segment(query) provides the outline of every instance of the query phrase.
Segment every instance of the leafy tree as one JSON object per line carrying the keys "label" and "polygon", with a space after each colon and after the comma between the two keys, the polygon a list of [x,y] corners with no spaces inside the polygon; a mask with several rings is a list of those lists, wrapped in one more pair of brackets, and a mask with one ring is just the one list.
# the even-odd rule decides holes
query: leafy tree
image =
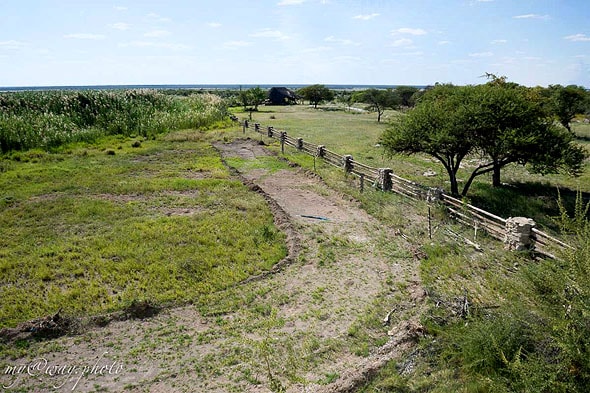
{"label": "leafy tree", "polygon": [[258,87],[253,88],[248,90],[251,98],[251,103],[254,107],[254,111],[258,111],[258,106],[260,105],[266,100],[267,96],[267,92],[259,87]]}
{"label": "leafy tree", "polygon": [[355,101],[368,104],[368,110],[378,112],[378,117],[377,121],[380,122],[382,116],[385,110],[389,108],[394,108],[399,106],[402,100],[396,90],[389,89],[383,90],[372,88],[355,94]]}
{"label": "leafy tree", "polygon": [[243,105],[245,111],[249,110],[247,109],[248,105],[250,105],[251,101],[249,90],[240,90],[238,94],[238,98],[239,102]]}
{"label": "leafy tree", "polygon": [[354,94],[349,91],[343,90],[339,92],[338,92],[336,96],[336,100],[341,103],[345,104],[347,108],[347,110],[350,110],[351,104],[352,106],[354,96],[352,95]]}
{"label": "leafy tree", "polygon": [[457,172],[464,157],[473,150],[473,142],[468,137],[468,131],[462,123],[461,114],[455,109],[463,108],[462,104],[461,89],[451,85],[439,85],[423,96],[422,102],[405,116],[397,118],[381,137],[381,144],[391,153],[413,154],[420,153],[425,153],[432,156],[442,163],[449,176],[452,194],[457,196],[458,192]]}
{"label": "leafy tree", "polygon": [[399,96],[401,101],[401,106],[408,107],[413,107],[415,104],[414,95],[419,92],[418,88],[410,86],[398,86],[395,90]]}
{"label": "leafy tree", "polygon": [[570,122],[574,118],[576,114],[585,112],[588,104],[588,94],[584,87],[572,85],[564,87],[560,85],[552,85],[548,87],[551,94],[551,99],[553,110],[559,121],[567,130],[571,132]]}
{"label": "leafy tree", "polygon": [[334,99],[334,92],[323,85],[317,84],[304,87],[298,90],[298,94],[302,96],[305,99],[309,100],[310,104],[313,104],[316,109],[318,104],[325,101],[330,101]]}
{"label": "leafy tree", "polygon": [[240,103],[244,106],[244,111],[249,111],[248,106],[251,106],[250,111],[258,111],[258,106],[263,103],[267,96],[267,92],[258,87],[246,90],[240,90],[238,94],[238,98]]}
{"label": "leafy tree", "polygon": [[502,78],[496,78],[484,85],[457,87],[450,85],[439,85],[424,94],[417,106],[406,115],[395,122],[382,136],[382,145],[392,153],[412,154],[422,152],[433,156],[443,164],[449,176],[452,194],[459,195],[457,176],[461,161],[469,154],[478,154],[481,163],[472,171],[460,194],[466,195],[475,177],[493,171],[493,186],[500,186],[500,169],[511,163],[531,164],[531,170],[542,173],[551,173],[563,168],[576,175],[587,153],[579,146],[574,144],[571,135],[556,128],[543,109],[542,100],[529,89],[507,82]]}

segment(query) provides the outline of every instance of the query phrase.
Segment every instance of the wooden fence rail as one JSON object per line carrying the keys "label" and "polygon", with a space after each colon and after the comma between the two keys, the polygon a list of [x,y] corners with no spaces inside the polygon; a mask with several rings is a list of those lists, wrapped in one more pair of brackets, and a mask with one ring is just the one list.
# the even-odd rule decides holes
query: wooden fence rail
{"label": "wooden fence rail", "polygon": [[[320,159],[329,164],[341,168],[348,174],[356,175],[361,179],[360,186],[362,191],[364,181],[368,181],[384,191],[391,191],[413,199],[437,202],[443,205],[453,219],[467,226],[474,228],[476,235],[478,230],[483,230],[492,237],[507,243],[508,234],[508,220],[466,203],[447,194],[441,189],[431,188],[403,178],[394,174],[389,168],[375,168],[354,160],[351,155],[341,155],[327,149],[322,145],[318,145],[305,141],[301,138],[295,138],[282,131],[278,131],[271,126],[263,127],[258,123],[254,123],[253,127],[255,132],[280,141],[283,153],[285,144]],[[562,249],[573,249],[569,245],[537,229],[533,225],[529,235],[532,242],[529,248],[548,257],[555,258],[552,251]],[[246,120],[241,123],[244,133],[253,125]]]}

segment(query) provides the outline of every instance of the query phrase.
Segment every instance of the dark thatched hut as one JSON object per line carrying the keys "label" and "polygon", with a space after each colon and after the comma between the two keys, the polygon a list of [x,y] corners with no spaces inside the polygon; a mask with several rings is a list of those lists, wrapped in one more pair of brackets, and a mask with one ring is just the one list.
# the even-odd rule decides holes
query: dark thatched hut
{"label": "dark thatched hut", "polygon": [[269,91],[268,96],[270,104],[275,105],[283,105],[296,104],[299,97],[296,93],[289,89],[285,87],[272,87]]}

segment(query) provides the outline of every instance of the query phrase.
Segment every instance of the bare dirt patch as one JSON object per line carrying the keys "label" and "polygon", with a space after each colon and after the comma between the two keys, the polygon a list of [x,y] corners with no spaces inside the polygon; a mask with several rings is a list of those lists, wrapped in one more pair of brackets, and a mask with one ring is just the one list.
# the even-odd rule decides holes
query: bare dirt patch
{"label": "bare dirt patch", "polygon": [[[289,260],[275,269],[205,301],[206,309],[188,306],[165,310],[149,319],[116,321],[103,328],[89,330],[82,335],[52,340],[40,351],[49,362],[64,364],[116,364],[118,373],[88,374],[76,381],[76,391],[84,392],[95,391],[97,386],[108,391],[147,392],[267,392],[284,388],[291,392],[338,392],[351,391],[388,361],[402,354],[412,343],[419,331],[416,315],[421,306],[423,295],[411,246],[391,228],[386,227],[359,208],[358,204],[329,189],[322,181],[298,168],[273,171],[257,169],[237,174],[250,188],[263,194],[274,212],[277,224],[288,236]],[[224,157],[237,157],[250,160],[273,154],[253,140],[215,145]],[[14,385],[40,391],[54,380],[47,376],[37,380],[21,375]],[[381,321],[392,306],[397,308],[387,327]],[[70,391],[76,379],[68,380],[61,391]],[[376,342],[386,344],[378,348]]]}

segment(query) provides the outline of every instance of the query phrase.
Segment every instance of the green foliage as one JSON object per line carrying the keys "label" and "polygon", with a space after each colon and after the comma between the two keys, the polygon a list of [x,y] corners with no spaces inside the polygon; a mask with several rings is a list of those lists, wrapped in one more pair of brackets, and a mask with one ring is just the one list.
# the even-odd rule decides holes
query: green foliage
{"label": "green foliage", "polygon": [[540,173],[554,173],[561,169],[575,175],[579,173],[588,154],[585,149],[575,144],[572,137],[553,126],[545,111],[543,99],[533,90],[507,82],[502,78],[495,78],[485,85],[456,87],[449,85],[438,85],[422,96],[418,105],[405,116],[394,122],[382,136],[382,143],[389,152],[406,154],[427,153],[442,163],[449,176],[452,194],[459,195],[457,176],[462,160],[470,154],[478,158],[479,162],[465,183],[461,195],[466,195],[475,177],[492,172],[492,185],[500,186],[500,169],[512,163],[525,164],[530,163],[530,170]]}
{"label": "green foliage", "polygon": [[334,99],[334,92],[323,85],[316,84],[314,85],[307,86],[298,90],[297,93],[305,99],[310,101],[310,104],[313,104],[316,109],[319,103],[326,101],[330,101]]}
{"label": "green foliage", "polygon": [[552,111],[557,117],[559,121],[567,130],[571,132],[570,124],[572,120],[578,114],[586,113],[590,105],[590,95],[583,86],[569,85],[565,87],[558,85],[550,85],[548,88],[548,93],[550,97],[550,107]]}
{"label": "green foliage", "polygon": [[364,91],[353,93],[353,100],[356,102],[362,102],[368,104],[367,110],[378,112],[377,122],[380,122],[383,114],[386,109],[393,109],[398,107],[402,102],[402,98],[397,89],[389,89],[385,90],[372,88]]}
{"label": "green foliage", "polygon": [[174,96],[151,90],[103,91],[85,90],[87,91],[45,91],[0,93],[0,153],[16,150],[23,150],[39,147],[45,149],[51,149],[70,142],[90,142],[101,136],[118,134],[127,136],[138,135],[149,137],[171,130],[187,128],[206,128],[217,122],[224,120],[227,116],[227,110],[224,103],[219,97],[205,94],[184,96]]}
{"label": "green foliage", "polygon": [[258,87],[245,90],[240,90],[238,93],[238,99],[240,103],[243,107],[245,111],[250,111],[250,120],[251,118],[251,111],[258,111],[258,106],[264,102],[267,97],[268,93],[264,90]]}

